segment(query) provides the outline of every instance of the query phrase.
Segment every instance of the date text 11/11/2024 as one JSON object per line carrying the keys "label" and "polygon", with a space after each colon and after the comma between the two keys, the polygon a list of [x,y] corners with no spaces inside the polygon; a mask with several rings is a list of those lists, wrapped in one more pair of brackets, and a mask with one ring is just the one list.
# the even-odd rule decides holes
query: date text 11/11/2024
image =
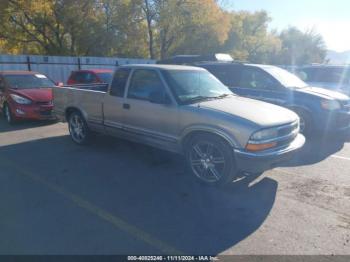
{"label": "date text 11/11/2024", "polygon": [[209,255],[186,256],[179,256],[173,255],[175,256],[169,255],[167,256],[128,256],[127,259],[129,261],[217,261],[218,259],[217,257]]}

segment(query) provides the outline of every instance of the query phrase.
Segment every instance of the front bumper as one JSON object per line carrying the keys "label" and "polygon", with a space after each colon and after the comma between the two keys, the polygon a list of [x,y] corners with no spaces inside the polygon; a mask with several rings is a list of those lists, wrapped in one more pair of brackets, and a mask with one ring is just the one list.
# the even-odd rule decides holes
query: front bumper
{"label": "front bumper", "polygon": [[250,152],[243,150],[235,149],[234,151],[237,165],[239,170],[244,171],[249,173],[253,173],[262,172],[272,168],[283,162],[290,160],[303,146],[305,142],[305,137],[299,133],[296,138],[286,147],[278,149],[272,150],[268,150],[260,152]]}
{"label": "front bumper", "polygon": [[16,105],[18,104],[9,107],[11,107],[11,111],[13,115],[16,120],[52,120],[56,119],[56,117],[53,113],[53,106],[48,106],[28,105]]}
{"label": "front bumper", "polygon": [[323,114],[320,114],[318,119],[316,119],[316,127],[319,131],[332,134],[341,135],[350,135],[350,111],[338,110],[340,111],[331,112],[327,112]]}

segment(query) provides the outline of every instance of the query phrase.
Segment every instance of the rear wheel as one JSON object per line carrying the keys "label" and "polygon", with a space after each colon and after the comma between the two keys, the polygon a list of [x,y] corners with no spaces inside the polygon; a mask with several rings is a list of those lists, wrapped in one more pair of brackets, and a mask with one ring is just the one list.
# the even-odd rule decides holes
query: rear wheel
{"label": "rear wheel", "polygon": [[212,135],[202,134],[204,135],[198,135],[191,139],[186,149],[186,157],[193,175],[203,182],[209,185],[223,185],[233,181],[238,173],[235,162],[232,147],[225,141],[219,137]]}
{"label": "rear wheel", "polygon": [[15,122],[11,112],[10,106],[9,108],[8,104],[5,104],[3,108],[3,114],[5,119],[9,124],[13,124]]}
{"label": "rear wheel", "polygon": [[69,116],[68,124],[70,135],[73,141],[79,145],[83,145],[89,143],[92,135],[91,132],[88,127],[85,120],[80,112],[76,111],[73,111]]}

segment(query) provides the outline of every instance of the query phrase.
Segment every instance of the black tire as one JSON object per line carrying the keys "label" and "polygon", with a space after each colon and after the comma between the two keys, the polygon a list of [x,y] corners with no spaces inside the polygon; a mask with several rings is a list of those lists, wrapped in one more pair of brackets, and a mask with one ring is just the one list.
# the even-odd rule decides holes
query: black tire
{"label": "black tire", "polygon": [[76,111],[74,111],[69,115],[68,120],[68,126],[70,135],[72,140],[77,144],[81,145],[85,145],[91,142],[92,134],[92,133],[88,127],[86,122],[84,118],[80,112]]}
{"label": "black tire", "polygon": [[15,122],[15,121],[12,114],[11,110],[7,103],[5,103],[2,110],[3,111],[3,115],[7,123],[12,124],[16,123]]}
{"label": "black tire", "polygon": [[312,118],[310,114],[304,110],[298,109],[295,110],[295,114],[296,112],[300,119],[300,132],[306,136],[306,137],[310,137],[314,131],[313,122]]}
{"label": "black tire", "polygon": [[238,172],[235,161],[232,147],[224,140],[218,136],[207,134],[201,134],[199,135],[195,135],[188,143],[185,150],[185,153],[189,168],[193,175],[200,181],[208,185],[220,186],[225,185],[233,181],[238,174]]}

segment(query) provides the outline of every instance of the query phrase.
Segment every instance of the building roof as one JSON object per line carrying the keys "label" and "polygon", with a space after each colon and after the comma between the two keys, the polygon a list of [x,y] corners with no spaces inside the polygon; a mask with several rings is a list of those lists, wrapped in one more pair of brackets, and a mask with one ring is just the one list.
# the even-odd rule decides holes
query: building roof
{"label": "building roof", "polygon": [[0,74],[5,75],[28,75],[41,74],[43,74],[35,71],[16,70],[8,70],[6,71],[0,71]]}
{"label": "building roof", "polygon": [[205,69],[193,66],[176,65],[172,65],[154,64],[131,64],[127,65],[122,65],[119,67],[123,67],[142,68],[148,68],[155,69],[172,70],[205,70]]}

